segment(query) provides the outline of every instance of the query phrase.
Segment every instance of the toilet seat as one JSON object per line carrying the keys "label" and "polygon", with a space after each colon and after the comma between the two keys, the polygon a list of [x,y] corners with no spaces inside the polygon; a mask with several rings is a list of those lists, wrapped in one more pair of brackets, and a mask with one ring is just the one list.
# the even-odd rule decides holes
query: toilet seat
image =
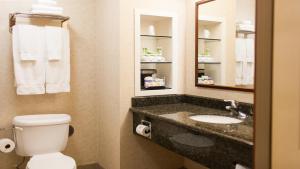
{"label": "toilet seat", "polygon": [[58,152],[59,153],[52,153],[48,154],[36,155],[31,158],[27,164],[27,169],[76,169],[76,164],[74,159],[70,157]]}

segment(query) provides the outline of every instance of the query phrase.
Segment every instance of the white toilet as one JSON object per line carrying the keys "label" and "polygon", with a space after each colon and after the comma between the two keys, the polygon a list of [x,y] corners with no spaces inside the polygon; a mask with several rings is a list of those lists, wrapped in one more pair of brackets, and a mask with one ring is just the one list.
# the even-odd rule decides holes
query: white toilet
{"label": "white toilet", "polygon": [[69,124],[71,120],[71,116],[64,114],[50,114],[46,115],[38,115],[18,116],[14,118],[13,123],[15,130],[16,153],[21,156],[30,156],[31,158],[27,164],[26,169],[76,169],[76,164],[74,159],[61,153],[65,148],[67,144],[68,138],[69,128]]}

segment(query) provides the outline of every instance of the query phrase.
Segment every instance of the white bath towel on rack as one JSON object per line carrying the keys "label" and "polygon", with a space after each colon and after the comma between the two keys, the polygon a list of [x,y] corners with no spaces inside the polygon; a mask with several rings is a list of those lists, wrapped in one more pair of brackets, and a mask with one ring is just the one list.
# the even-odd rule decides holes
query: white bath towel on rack
{"label": "white bath towel on rack", "polygon": [[46,55],[49,61],[50,60],[60,60],[63,54],[63,33],[62,35],[63,28],[54,26],[47,26],[45,27],[46,41]]}
{"label": "white bath towel on rack", "polygon": [[33,4],[32,7],[31,13],[44,14],[62,15],[64,10],[62,7],[51,6],[39,4]]}
{"label": "white bath towel on rack", "polygon": [[13,27],[12,42],[13,40],[13,55],[14,71],[15,79],[17,90],[17,95],[26,95],[45,94],[45,60],[43,52],[44,52],[44,29],[40,27],[34,27],[34,39],[39,39],[33,42],[33,39],[28,39],[28,42],[35,45],[35,52],[36,54],[34,60],[22,60],[20,52],[20,46],[18,33],[19,29],[22,25],[17,25]]}
{"label": "white bath towel on rack", "polygon": [[14,26],[14,31],[13,35],[15,39],[15,45],[16,43],[18,47],[18,51],[20,58],[20,60],[27,61],[32,61],[37,59],[37,57],[41,57],[40,49],[36,47],[39,46],[41,43],[42,45],[43,37],[38,35],[40,34],[36,32],[41,32],[41,28],[36,26],[23,24],[19,24]]}
{"label": "white bath towel on rack", "polygon": [[46,93],[52,94],[55,93],[70,92],[70,48],[69,31],[65,28],[63,28],[62,31],[63,40],[62,45],[63,54],[60,60],[48,60],[46,63]]}
{"label": "white bath towel on rack", "polygon": [[37,3],[39,4],[50,5],[54,5],[52,6],[57,5],[57,1],[55,0],[37,0]]}
{"label": "white bath towel on rack", "polygon": [[32,10],[38,10],[53,11],[58,11],[63,12],[63,8],[62,7],[52,6],[45,5],[39,4],[33,4],[32,6]]}

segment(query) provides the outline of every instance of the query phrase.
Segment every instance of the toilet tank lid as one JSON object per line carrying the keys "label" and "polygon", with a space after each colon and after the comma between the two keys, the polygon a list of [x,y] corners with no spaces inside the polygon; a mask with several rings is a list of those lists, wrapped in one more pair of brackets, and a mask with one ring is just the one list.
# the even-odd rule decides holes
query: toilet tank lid
{"label": "toilet tank lid", "polygon": [[18,126],[24,126],[22,127],[29,126],[40,126],[51,125],[66,124],[70,123],[71,119],[70,115],[64,114],[47,114],[43,115],[34,115],[16,116],[13,120],[13,125]]}

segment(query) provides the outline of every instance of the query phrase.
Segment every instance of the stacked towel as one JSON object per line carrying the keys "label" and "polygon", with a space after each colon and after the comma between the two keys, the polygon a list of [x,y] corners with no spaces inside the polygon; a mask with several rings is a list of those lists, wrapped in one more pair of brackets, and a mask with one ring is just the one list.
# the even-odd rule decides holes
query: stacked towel
{"label": "stacked towel", "polygon": [[37,0],[37,3],[40,4],[48,5],[53,6],[57,5],[57,4],[56,0]]}
{"label": "stacked towel", "polygon": [[[54,27],[43,27],[18,24],[13,27],[13,48],[14,70],[18,95],[28,95],[50,93],[70,92],[70,55],[69,32],[66,28]],[[26,55],[22,56],[22,55],[26,50]]]}
{"label": "stacked towel", "polygon": [[32,11],[30,12],[35,13],[49,14],[62,15],[63,13],[63,8],[61,7],[56,6],[56,4],[57,4],[55,0],[38,0],[38,3],[37,4],[33,4],[32,7]]}
{"label": "stacked towel", "polygon": [[[44,48],[44,32],[42,28],[34,26],[28,25],[15,25],[13,28],[13,33],[12,37],[13,45],[13,53],[14,69],[17,92],[18,95],[23,95],[44,94],[45,92],[45,67]],[[28,51],[28,55],[22,55],[22,50],[24,53],[25,49],[27,53]],[[27,41],[31,41],[28,46],[24,46]],[[24,39],[28,37],[30,39]],[[25,60],[25,56],[27,57]]]}
{"label": "stacked towel", "polygon": [[254,32],[255,30],[255,29],[254,25],[249,25],[241,24],[237,24],[237,30],[244,31],[249,31]]}
{"label": "stacked towel", "polygon": [[237,22],[236,27],[237,30],[244,31],[249,31],[254,32],[255,30],[255,26],[251,23],[253,22],[249,21],[245,20],[246,21]]}

